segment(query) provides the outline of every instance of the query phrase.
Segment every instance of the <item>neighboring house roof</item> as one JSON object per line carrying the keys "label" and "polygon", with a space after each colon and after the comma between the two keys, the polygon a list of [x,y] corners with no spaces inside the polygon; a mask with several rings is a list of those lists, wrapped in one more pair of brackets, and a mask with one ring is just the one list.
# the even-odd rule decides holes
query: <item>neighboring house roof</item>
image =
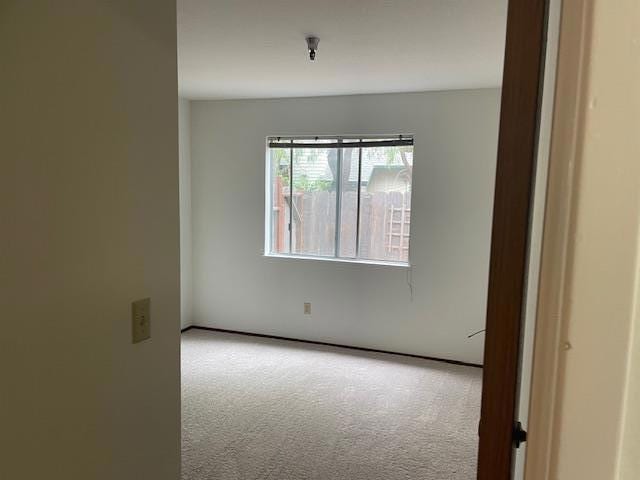
{"label": "neighboring house roof", "polygon": [[[404,165],[399,157],[395,157],[393,164],[387,164],[386,158],[377,158],[363,155],[362,164],[361,180],[363,184],[368,184],[375,168],[380,167],[404,167]],[[358,176],[358,161],[352,161],[349,176],[349,182],[357,182]],[[407,157],[409,165],[413,165],[413,154],[408,152]]]}
{"label": "neighboring house roof", "polygon": [[398,165],[382,166],[378,165],[373,167],[371,175],[368,182],[367,191],[371,193],[374,192],[392,192],[396,191],[401,192],[407,191],[411,186],[410,178],[406,173],[406,167],[403,165]]}
{"label": "neighboring house roof", "polygon": [[[328,156],[326,152],[310,154],[305,154],[300,150],[296,155],[294,165],[294,176],[298,177],[304,174],[309,181],[326,180],[333,181],[333,174],[328,163]],[[404,165],[398,155],[394,160],[392,164],[388,164],[386,158],[382,156],[363,156],[362,165],[361,180],[363,184],[368,184],[375,169],[393,168],[396,174],[398,170],[404,169]],[[348,180],[351,182],[357,182],[358,178],[358,163],[356,158],[351,162]],[[413,164],[413,154],[408,152],[407,157],[409,165]]]}
{"label": "neighboring house roof", "polygon": [[298,151],[301,153],[297,153],[294,160],[294,166],[293,173],[296,178],[303,175],[310,181],[323,180],[333,181],[333,173],[329,167],[327,154],[313,155],[306,155],[300,150]]}

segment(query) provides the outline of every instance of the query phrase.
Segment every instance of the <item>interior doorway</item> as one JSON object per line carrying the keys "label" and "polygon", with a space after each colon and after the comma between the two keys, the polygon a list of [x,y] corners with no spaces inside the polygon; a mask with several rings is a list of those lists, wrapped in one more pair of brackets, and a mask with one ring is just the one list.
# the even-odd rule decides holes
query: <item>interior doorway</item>
{"label": "interior doorway", "polygon": [[[513,0],[476,5],[466,1],[454,7],[426,1],[419,13],[403,1],[364,11],[356,3],[320,13],[300,1],[258,16],[249,1],[234,5],[179,1],[179,40],[181,92],[186,102],[188,166],[182,161],[184,244],[191,246],[183,262],[191,270],[183,275],[185,329],[191,329],[184,343],[191,378],[210,378],[204,383],[187,385],[186,395],[197,405],[199,388],[219,382],[233,367],[209,377],[198,366],[231,362],[243,373],[257,368],[253,357],[279,368],[316,357],[330,364],[337,347],[359,352],[359,361],[395,358],[399,365],[438,370],[430,361],[467,368],[482,366],[482,408],[467,420],[472,424],[480,419],[478,449],[462,466],[449,457],[450,478],[508,479],[512,476],[523,305],[528,262],[531,209],[539,129],[548,3]],[[282,472],[285,464],[303,478],[327,474],[327,465],[343,465],[332,478],[374,473],[375,460],[366,456],[367,442],[352,460],[331,456],[319,466],[309,445],[300,444],[300,455],[292,454],[283,444],[270,446],[253,472]],[[421,74],[416,56],[399,54],[420,31],[417,25],[428,22],[436,45],[439,23],[451,21],[474,41],[459,43],[459,38],[448,38],[449,56],[425,49],[430,84],[410,83]],[[199,419],[183,428],[190,480],[208,468],[210,458],[196,458],[194,446],[214,430]],[[231,428],[226,445],[252,456],[249,439],[275,433],[246,424],[229,414],[216,428]],[[238,373],[232,379],[247,388],[262,385],[248,401],[283,388],[266,373],[248,378]],[[436,456],[422,449],[395,467],[416,472]],[[293,61],[291,19],[300,24],[304,64]],[[312,374],[301,384],[299,370],[289,395],[323,384]],[[326,433],[319,424],[316,439],[344,449],[335,428]],[[244,471],[243,455],[236,455],[225,476]],[[428,396],[413,411],[417,418],[430,418]],[[309,397],[289,412],[309,418]],[[366,385],[347,381],[329,399]],[[446,447],[447,435],[434,435],[423,442]],[[233,26],[239,24],[255,27],[250,41]],[[202,61],[204,51],[226,69],[214,69]],[[277,409],[263,409],[254,420],[278,417]],[[382,374],[374,384],[384,386],[383,376],[402,378],[402,370]],[[253,41],[258,58],[242,61]],[[212,24],[228,38],[226,44],[210,32]],[[308,363],[310,370],[323,377],[318,363]],[[368,424],[365,419],[355,427],[363,436]],[[387,410],[385,420],[402,413]],[[477,72],[472,86],[466,72]],[[229,453],[221,445],[220,462]],[[414,382],[415,391],[430,391]],[[223,358],[208,355],[227,350]],[[442,434],[446,428],[427,424]],[[312,49],[307,39],[318,36]],[[486,86],[492,74],[498,81]],[[286,369],[274,379],[286,378]]]}

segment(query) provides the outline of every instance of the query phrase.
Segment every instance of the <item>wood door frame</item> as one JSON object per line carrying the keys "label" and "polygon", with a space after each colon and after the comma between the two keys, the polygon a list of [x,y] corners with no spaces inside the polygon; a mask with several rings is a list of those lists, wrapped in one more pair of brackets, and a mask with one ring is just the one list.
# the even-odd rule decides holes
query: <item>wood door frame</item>
{"label": "wood door frame", "polygon": [[525,297],[525,280],[527,271],[528,241],[538,138],[548,9],[548,0],[509,0],[508,12],[494,201],[487,309],[486,339],[485,346],[477,479],[482,480],[506,480],[512,477],[513,445],[513,430],[515,421],[521,334]]}

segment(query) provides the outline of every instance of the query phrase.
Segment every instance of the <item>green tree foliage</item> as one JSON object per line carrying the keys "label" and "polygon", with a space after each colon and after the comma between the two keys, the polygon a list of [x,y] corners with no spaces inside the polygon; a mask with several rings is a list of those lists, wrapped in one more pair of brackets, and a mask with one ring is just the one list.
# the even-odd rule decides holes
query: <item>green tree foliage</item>
{"label": "green tree foliage", "polygon": [[309,180],[307,175],[303,175],[297,176],[294,180],[294,190],[297,191],[313,192],[316,191],[330,191],[333,189],[334,181],[332,180],[324,180],[320,179],[316,180]]}

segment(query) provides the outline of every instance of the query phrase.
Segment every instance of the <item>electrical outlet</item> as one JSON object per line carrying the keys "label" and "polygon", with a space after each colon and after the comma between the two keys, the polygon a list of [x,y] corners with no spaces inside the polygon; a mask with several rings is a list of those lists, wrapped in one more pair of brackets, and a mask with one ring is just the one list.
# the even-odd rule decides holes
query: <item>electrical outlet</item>
{"label": "electrical outlet", "polygon": [[150,298],[146,298],[132,302],[132,343],[138,343],[150,338]]}
{"label": "electrical outlet", "polygon": [[310,315],[311,313],[311,303],[307,302],[305,302],[304,305],[304,314],[306,315]]}

